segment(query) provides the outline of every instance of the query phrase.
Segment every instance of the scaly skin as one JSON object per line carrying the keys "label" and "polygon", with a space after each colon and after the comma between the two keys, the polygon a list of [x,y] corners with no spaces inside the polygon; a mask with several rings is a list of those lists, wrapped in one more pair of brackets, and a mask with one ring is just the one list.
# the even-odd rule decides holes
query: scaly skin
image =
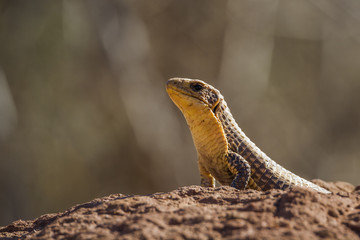
{"label": "scaly skin", "polygon": [[172,78],[167,83],[166,89],[171,99],[182,112],[190,129],[192,136],[198,155],[198,163],[202,186],[215,187],[215,179],[223,185],[229,185],[239,189],[253,189],[265,191],[271,189],[288,189],[294,186],[306,187],[324,193],[332,193],[325,189],[296,175],[277,164],[258,148],[244,133],[238,126],[231,114],[223,97],[218,90],[206,83],[200,80],[177,78]]}

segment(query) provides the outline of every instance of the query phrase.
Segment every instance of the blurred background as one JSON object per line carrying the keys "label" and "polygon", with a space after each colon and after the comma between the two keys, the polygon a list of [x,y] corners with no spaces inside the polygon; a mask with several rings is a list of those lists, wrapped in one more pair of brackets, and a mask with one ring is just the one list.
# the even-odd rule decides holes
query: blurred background
{"label": "blurred background", "polygon": [[134,194],[146,194],[161,191],[169,191],[181,186],[199,184],[195,149],[184,118],[165,93],[165,83],[168,78],[177,76],[202,79],[220,89],[241,128],[260,148],[281,165],[308,179],[319,178],[328,181],[347,181],[357,186],[360,181],[360,27],[360,2],[356,0],[238,0],[229,1],[203,0],[176,0],[60,1],[40,1],[0,0],[0,225],[5,225],[17,219],[32,219],[46,213],[63,211],[74,205],[113,193]]}

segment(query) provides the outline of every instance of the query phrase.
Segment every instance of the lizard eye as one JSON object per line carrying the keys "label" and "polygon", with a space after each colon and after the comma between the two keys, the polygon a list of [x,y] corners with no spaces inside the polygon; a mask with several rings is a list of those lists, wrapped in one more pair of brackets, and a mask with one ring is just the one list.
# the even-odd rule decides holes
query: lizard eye
{"label": "lizard eye", "polygon": [[197,92],[203,89],[203,86],[199,84],[195,84],[190,86],[192,89],[193,90],[196,92]]}

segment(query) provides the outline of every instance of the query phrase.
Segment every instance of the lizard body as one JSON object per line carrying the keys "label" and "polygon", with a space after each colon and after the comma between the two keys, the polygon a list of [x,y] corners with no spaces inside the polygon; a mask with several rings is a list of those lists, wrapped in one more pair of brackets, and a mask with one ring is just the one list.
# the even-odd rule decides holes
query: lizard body
{"label": "lizard body", "polygon": [[166,89],[171,99],[182,112],[190,129],[192,136],[198,155],[198,164],[202,186],[215,187],[215,178],[221,185],[229,185],[239,189],[253,189],[265,191],[273,188],[280,189],[288,189],[294,186],[307,187],[323,193],[331,193],[325,189],[298,176],[284,168],[271,159],[256,146],[244,133],[239,127],[235,121],[223,97],[219,91],[210,85],[200,80],[180,78],[173,78],[167,81]]}

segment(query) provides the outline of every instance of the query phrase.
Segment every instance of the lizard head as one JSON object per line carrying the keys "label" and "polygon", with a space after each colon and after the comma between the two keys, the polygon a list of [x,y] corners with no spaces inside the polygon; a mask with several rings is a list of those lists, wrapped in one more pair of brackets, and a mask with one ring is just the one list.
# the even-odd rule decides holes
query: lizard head
{"label": "lizard head", "polygon": [[210,85],[200,80],[195,79],[177,78],[172,78],[167,81],[166,89],[170,97],[177,106],[182,110],[186,107],[192,106],[195,104],[207,105],[205,106],[209,107],[214,113],[218,105],[218,104],[223,98],[219,91]]}

